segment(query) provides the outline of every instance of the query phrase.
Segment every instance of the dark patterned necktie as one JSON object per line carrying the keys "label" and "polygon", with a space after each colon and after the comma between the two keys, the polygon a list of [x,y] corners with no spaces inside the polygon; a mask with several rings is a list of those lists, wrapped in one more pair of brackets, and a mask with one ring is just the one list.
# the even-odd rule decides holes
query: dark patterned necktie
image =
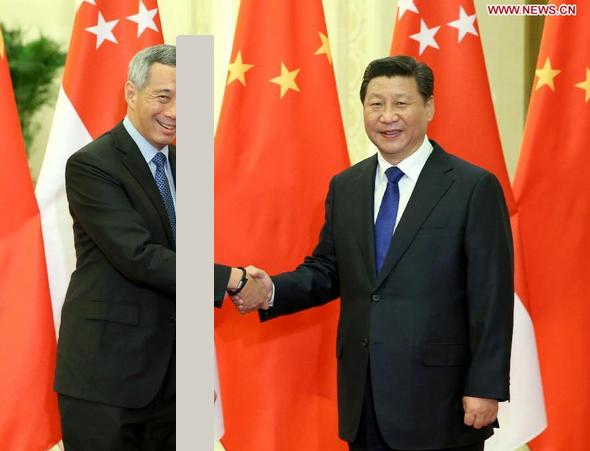
{"label": "dark patterned necktie", "polygon": [[166,175],[165,168],[167,160],[166,155],[159,151],[153,158],[152,161],[156,165],[155,178],[156,184],[158,188],[168,215],[174,239],[176,239],[176,222],[174,202],[172,196],[168,179]]}

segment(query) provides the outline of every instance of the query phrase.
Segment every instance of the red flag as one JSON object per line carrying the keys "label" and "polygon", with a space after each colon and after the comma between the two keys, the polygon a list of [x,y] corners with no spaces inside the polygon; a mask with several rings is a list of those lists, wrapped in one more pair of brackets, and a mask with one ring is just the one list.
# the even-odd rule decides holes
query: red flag
{"label": "red flag", "polygon": [[494,173],[501,182],[511,215],[515,253],[516,283],[514,325],[511,368],[511,403],[501,403],[499,416],[500,428],[491,439],[486,442],[486,450],[506,451],[519,447],[542,431],[546,422],[534,333],[527,305],[523,270],[520,251],[518,217],[506,168],[491,97],[473,0],[454,0],[435,2],[420,0],[400,0],[392,47],[392,54],[407,54],[427,63],[433,70],[435,77],[435,116],[429,126],[428,135],[452,153]]}
{"label": "red flag", "polygon": [[590,159],[587,148],[590,132],[590,10],[586,2],[569,0],[564,3],[552,1],[549,6],[565,6],[564,13],[572,13],[571,6],[577,7],[577,15],[550,16],[546,17],[519,163],[514,184],[514,190],[520,217],[524,260],[530,297],[530,311],[536,329],[548,420],[548,429],[529,445],[533,451],[551,451],[555,450],[584,451],[590,447],[586,427],[590,410],[590,365],[587,358],[590,353],[590,267],[587,260],[590,247],[590,198],[588,194],[590,175]]}
{"label": "red flag", "polygon": [[2,164],[5,176],[0,177],[0,329],[3,344],[0,348],[0,440],[2,448],[17,451],[44,450],[59,442],[61,436],[56,395],[53,391],[53,377],[55,366],[56,344],[47,276],[39,212],[35,198],[23,141],[2,36],[0,32],[0,127],[3,141]]}
{"label": "red flag", "polygon": [[59,320],[60,312],[70,275],[75,264],[72,223],[67,207],[64,183],[65,163],[70,155],[111,128],[124,117],[126,109],[124,98],[124,84],[127,79],[127,66],[133,55],[145,47],[162,43],[163,39],[156,0],[83,0],[78,8],[73,28],[71,41],[48,144],[36,189],[37,197],[41,211],[51,293],[56,324]]}
{"label": "red flag", "polygon": [[[253,264],[272,273],[293,269],[315,246],[323,220],[325,199],[330,178],[349,165],[321,0],[242,0],[238,20],[226,89],[215,142],[215,255],[217,261],[233,264]],[[337,424],[335,340],[338,304],[334,303],[295,315],[260,324],[256,315],[240,317],[228,301],[216,319],[216,340],[224,408],[225,434],[223,443],[231,451],[345,450],[347,445],[338,439]]]}

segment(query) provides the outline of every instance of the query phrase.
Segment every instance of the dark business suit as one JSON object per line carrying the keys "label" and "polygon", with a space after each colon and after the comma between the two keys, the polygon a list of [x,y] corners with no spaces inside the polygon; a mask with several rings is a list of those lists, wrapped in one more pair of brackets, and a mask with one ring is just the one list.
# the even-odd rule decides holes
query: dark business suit
{"label": "dark business suit", "polygon": [[322,304],[334,298],[342,297],[337,336],[339,430],[341,438],[353,443],[359,429],[369,362],[376,417],[383,437],[391,448],[406,450],[457,447],[483,441],[493,433],[491,426],[478,430],[464,425],[461,399],[463,395],[504,400],[509,398],[509,370],[513,307],[513,263],[510,224],[501,187],[493,175],[445,152],[433,141],[434,148],[420,175],[408,204],[396,229],[381,272],[376,276],[374,241],[374,187],[377,156],[370,157],[332,178],[326,204],[326,219],[313,255],[294,271],[273,277],[275,292],[274,307],[260,314],[263,320]]}
{"label": "dark business suit", "polygon": [[230,277],[231,271],[231,267],[219,264],[214,264],[214,307],[221,307],[226,293],[227,287]]}
{"label": "dark business suit", "polygon": [[[145,407],[154,400],[162,388],[165,378],[174,377],[175,327],[175,243],[167,213],[152,174],[137,146],[123,126],[120,124],[77,152],[68,160],[66,168],[66,189],[73,226],[77,263],[70,281],[62,311],[58,348],[55,389],[61,395],[97,403],[132,409]],[[169,154],[171,166],[175,173],[175,149],[170,145]],[[68,414],[64,409],[62,417]]]}

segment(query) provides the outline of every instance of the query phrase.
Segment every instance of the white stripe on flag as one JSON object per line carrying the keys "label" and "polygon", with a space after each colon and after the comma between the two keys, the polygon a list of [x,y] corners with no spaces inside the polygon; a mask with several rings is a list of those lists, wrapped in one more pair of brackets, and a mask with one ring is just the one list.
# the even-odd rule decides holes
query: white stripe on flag
{"label": "white stripe on flag", "polygon": [[487,441],[485,447],[486,451],[511,451],[521,446],[542,432],[547,425],[541,380],[533,325],[528,312],[523,305],[519,297],[515,293],[514,323],[511,362],[510,383],[511,400],[500,404],[498,419],[501,428]]}
{"label": "white stripe on flag", "polygon": [[50,290],[53,308],[54,320],[57,334],[59,329],[60,315],[71,273],[75,267],[75,253],[73,240],[72,223],[65,193],[65,165],[67,160],[73,153],[92,140],[64,90],[60,87],[52,126],[46,151],[35,192],[40,210]]}

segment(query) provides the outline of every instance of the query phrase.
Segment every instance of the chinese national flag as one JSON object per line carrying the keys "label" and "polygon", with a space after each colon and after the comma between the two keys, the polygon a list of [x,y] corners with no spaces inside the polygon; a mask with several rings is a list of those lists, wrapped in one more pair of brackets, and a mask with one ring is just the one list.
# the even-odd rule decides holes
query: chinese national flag
{"label": "chinese national flag", "polygon": [[[242,0],[240,8],[224,99],[215,141],[215,260],[233,265],[254,264],[271,274],[292,269],[314,248],[324,217],[324,202],[330,178],[347,167],[349,163],[321,0]],[[216,340],[224,408],[225,434],[223,442],[229,451],[305,451],[345,450],[347,445],[338,438],[337,422],[335,337],[339,304],[335,301],[325,306],[260,324],[256,314],[240,317],[228,300],[216,318]]]}
{"label": "chinese national flag", "polygon": [[2,449],[14,451],[44,450],[50,448],[60,440],[60,429],[56,395],[53,391],[53,377],[55,365],[56,345],[41,229],[40,216],[35,198],[13,92],[3,40],[0,31],[0,129],[2,133],[2,168],[5,174],[0,179],[0,332],[2,339],[0,350],[0,444]]}
{"label": "chinese national flag", "polygon": [[427,63],[433,70],[435,78],[435,116],[428,129],[428,134],[450,152],[494,173],[502,184],[511,216],[515,254],[515,304],[511,370],[511,402],[500,404],[499,421],[501,427],[486,443],[486,450],[510,451],[524,444],[543,430],[546,422],[534,332],[526,299],[525,284],[520,248],[519,217],[515,205],[505,164],[491,97],[473,0],[453,0],[433,2],[422,0],[400,0],[392,47],[391,54],[407,54]]}
{"label": "chinese national flag", "polygon": [[584,451],[590,449],[590,440],[587,433],[590,413],[590,266],[587,261],[590,248],[590,158],[587,145],[590,138],[590,11],[586,2],[568,0],[565,4],[577,6],[577,16],[550,16],[546,17],[519,163],[514,184],[514,191],[520,218],[524,262],[526,269],[531,314],[536,330],[548,421],[548,429],[530,444],[532,451],[551,451],[555,450]]}
{"label": "chinese national flag", "polygon": [[42,217],[49,280],[55,320],[57,328],[69,279],[75,265],[72,223],[68,210],[64,182],[65,164],[69,156],[82,147],[110,129],[124,118],[126,109],[124,98],[124,84],[127,79],[127,66],[133,55],[143,48],[162,43],[163,39],[156,0],[83,0],[77,10],[64,72],[46,152],[36,189],[36,193]]}

